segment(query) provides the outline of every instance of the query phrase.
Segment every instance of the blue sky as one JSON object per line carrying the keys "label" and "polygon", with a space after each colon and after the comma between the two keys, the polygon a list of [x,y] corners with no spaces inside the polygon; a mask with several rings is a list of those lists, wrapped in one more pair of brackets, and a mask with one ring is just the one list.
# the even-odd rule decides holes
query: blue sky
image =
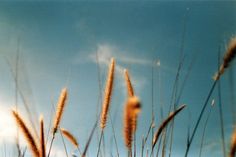
{"label": "blue sky", "polygon": [[[220,45],[222,55],[228,40],[235,34],[236,22],[236,3],[232,1],[204,1],[200,2],[186,1],[158,1],[136,2],[132,1],[126,2],[109,1],[97,2],[29,2],[0,2],[0,102],[3,118],[2,123],[10,128],[0,127],[1,145],[7,142],[7,150],[12,151],[12,138],[14,131],[11,127],[10,110],[14,104],[14,81],[6,60],[14,67],[18,42],[20,46],[19,86],[30,104],[32,104],[32,110],[36,110],[36,118],[41,112],[45,117],[46,123],[49,124],[52,103],[56,103],[61,89],[67,85],[69,93],[69,98],[61,126],[70,130],[78,137],[80,145],[83,149],[96,117],[97,107],[99,96],[98,74],[96,60],[96,52],[99,56],[100,66],[101,82],[104,87],[107,68],[110,58],[114,57],[117,62],[117,66],[114,91],[111,106],[111,117],[114,121],[120,154],[126,154],[122,133],[122,125],[123,107],[126,97],[126,93],[122,71],[125,67],[129,70],[136,94],[140,97],[143,106],[138,123],[137,137],[141,137],[146,134],[151,118],[151,82],[152,62],[159,60],[161,64],[154,67],[154,106],[157,128],[161,121],[160,104],[164,106],[164,116],[167,116],[175,77],[180,58],[181,44],[184,44],[183,52],[185,56],[184,65],[181,71],[179,86],[181,86],[192,60],[194,64],[189,77],[186,82],[185,88],[179,104],[187,104],[187,108],[181,113],[176,118],[173,148],[173,156],[178,157],[185,153],[187,126],[190,120],[192,129],[212,82],[212,77],[217,68],[217,58]],[[220,126],[218,109],[215,107],[210,118],[206,133],[206,138],[203,152],[203,156],[223,156],[220,147]],[[229,71],[222,77],[222,95],[227,149],[229,145],[229,139],[233,126],[230,105]],[[115,155],[114,143],[110,145],[112,134],[110,121],[105,131],[106,146],[107,154],[111,149]],[[191,157],[198,156],[202,126],[202,122],[190,152]],[[65,156],[59,135],[54,148],[57,156]],[[89,151],[90,156],[94,156],[97,146],[96,136],[95,135]],[[218,106],[217,92],[211,97],[215,99]],[[184,43],[182,39],[184,28],[186,24]],[[69,152],[73,151],[72,147],[67,143]],[[20,100],[21,112],[25,112]],[[137,145],[141,145],[141,138],[139,138]],[[234,62],[232,69],[236,67]]]}

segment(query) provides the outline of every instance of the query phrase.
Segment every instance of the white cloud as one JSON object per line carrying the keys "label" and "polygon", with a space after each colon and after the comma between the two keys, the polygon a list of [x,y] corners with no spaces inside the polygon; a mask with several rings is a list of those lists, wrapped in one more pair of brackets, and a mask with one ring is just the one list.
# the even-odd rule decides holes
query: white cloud
{"label": "white cloud", "polygon": [[151,66],[151,61],[139,58],[135,58],[128,56],[120,56],[119,59],[121,62],[130,64],[143,65],[147,65]]}
{"label": "white cloud", "polygon": [[[116,60],[119,60],[119,56],[118,58],[116,53],[114,52],[118,51],[114,49],[116,48],[109,46],[111,45],[98,45],[97,52],[91,53],[89,56],[90,60],[91,60],[95,63],[97,62],[97,58],[98,60],[100,65],[105,66],[103,65],[108,66],[110,62],[110,60],[113,56]],[[123,73],[123,71],[125,68],[121,66],[116,63],[116,69],[119,73]]]}
{"label": "white cloud", "polygon": [[[115,76],[118,76],[118,79],[120,79],[122,83],[122,87],[125,86],[125,82],[123,80],[123,72],[125,68],[125,67],[120,64],[124,63],[133,64],[145,65],[149,65],[150,62],[148,60],[136,58],[134,57],[127,57],[122,54],[117,48],[107,44],[101,44],[97,46],[97,51],[92,53],[88,56],[92,62],[97,63],[97,59],[98,60],[100,65],[104,67],[105,65],[106,67],[110,64],[110,60],[113,56],[115,58],[116,62],[116,72],[118,72],[119,73]],[[131,77],[133,85],[135,86],[135,89],[140,90],[144,87],[146,83],[146,79],[143,76],[133,75]]]}
{"label": "white cloud", "polygon": [[151,65],[151,61],[147,60],[148,59],[139,58],[132,56],[128,55],[130,54],[126,52],[122,52],[115,47],[108,44],[99,44],[97,47],[97,52],[95,53],[93,53],[88,57],[94,61],[96,61],[96,53],[99,57],[99,62],[108,64],[107,63],[111,57],[115,57],[120,63],[132,64],[141,65]]}
{"label": "white cloud", "polygon": [[[125,52],[121,50],[117,47],[109,44],[98,44],[96,50],[97,51],[90,52],[85,54],[88,56],[81,56],[81,54],[77,54],[73,59],[73,63],[76,64],[87,63],[92,61],[93,63],[97,63],[97,59],[99,62],[99,64],[102,72],[100,73],[102,74],[106,71],[112,57],[114,57],[116,61],[116,72],[118,73],[116,78],[119,79],[120,84],[122,88],[126,86],[124,81],[123,78],[123,72],[126,67],[129,71],[131,76],[132,83],[135,89],[135,91],[139,92],[140,91],[146,86],[147,82],[147,78],[136,71],[129,70],[129,68],[124,66],[135,65],[133,66],[146,67],[151,68],[152,64],[158,67],[163,71],[168,72],[174,74],[176,74],[176,69],[169,66],[165,63],[162,63],[160,59],[157,59],[155,63],[154,63],[152,59],[142,58],[141,58],[136,55],[132,55],[135,53]],[[125,89],[124,92],[126,92]]]}

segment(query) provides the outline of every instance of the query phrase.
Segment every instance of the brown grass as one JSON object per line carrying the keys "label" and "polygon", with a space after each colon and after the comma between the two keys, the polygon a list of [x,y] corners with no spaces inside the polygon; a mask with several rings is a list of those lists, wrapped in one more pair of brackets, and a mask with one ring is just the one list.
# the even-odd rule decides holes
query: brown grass
{"label": "brown grass", "polygon": [[39,151],[36,141],[29,128],[26,124],[21,116],[14,110],[12,112],[17,124],[22,132],[25,138],[30,149],[32,153],[33,157],[39,157]]}
{"label": "brown grass", "polygon": [[214,79],[214,80],[218,80],[220,77],[224,72],[226,68],[228,68],[229,65],[234,58],[236,54],[236,37],[235,37],[233,38],[232,38],[228,45],[228,47],[224,56],[223,61],[223,62],[220,67],[219,71],[215,74]]}
{"label": "brown grass", "polygon": [[43,116],[40,116],[40,157],[46,157],[46,154],[45,141],[44,127],[44,123]]}
{"label": "brown grass", "polygon": [[109,71],[106,84],[105,92],[103,102],[101,114],[100,121],[100,126],[102,130],[105,128],[108,114],[111,98],[113,86],[114,77],[115,65],[115,61],[113,57],[111,60],[111,62],[109,67]]}
{"label": "brown grass", "polygon": [[77,148],[79,147],[78,141],[76,139],[74,135],[67,130],[63,128],[61,128],[61,131],[64,137],[65,136],[71,143],[72,144]]}
{"label": "brown grass", "polygon": [[130,79],[129,74],[127,69],[125,69],[124,72],[125,79],[127,87],[128,96],[131,96],[129,97],[134,96],[134,92]]}
{"label": "brown grass", "polygon": [[138,114],[140,111],[141,107],[139,99],[135,96],[131,97],[129,97],[126,103],[124,111],[124,136],[125,144],[129,151],[132,147],[133,136],[136,130],[137,124],[137,118]]}
{"label": "brown grass", "polygon": [[231,138],[231,143],[229,157],[235,157],[236,147],[236,128],[235,128]]}
{"label": "brown grass", "polygon": [[170,113],[168,117],[162,122],[158,129],[153,138],[153,144],[152,148],[154,148],[157,142],[159,137],[163,130],[167,125],[180,111],[186,107],[186,105],[183,105],[176,110],[176,111]]}
{"label": "brown grass", "polygon": [[57,131],[58,127],[61,120],[62,116],[65,106],[68,95],[67,89],[65,88],[63,89],[62,89],[60,97],[58,103],[56,113],[54,118],[53,133],[54,135]]}

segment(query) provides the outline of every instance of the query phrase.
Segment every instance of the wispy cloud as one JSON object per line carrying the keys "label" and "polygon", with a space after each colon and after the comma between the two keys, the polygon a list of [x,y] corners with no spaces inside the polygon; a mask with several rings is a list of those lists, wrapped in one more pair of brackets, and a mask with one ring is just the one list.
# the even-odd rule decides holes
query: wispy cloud
{"label": "wispy cloud", "polygon": [[130,64],[143,65],[147,65],[151,66],[151,64],[152,66],[151,61],[144,59],[138,58],[134,58],[129,56],[125,56],[121,55],[120,57],[119,55],[119,60],[124,63]]}
{"label": "wispy cloud", "polygon": [[[115,61],[119,60],[116,53],[118,51],[114,49],[116,48],[109,46],[111,45],[98,45],[97,50],[97,51],[92,53],[88,56],[91,61],[95,63],[97,63],[97,61],[98,61],[100,65],[105,66],[103,65],[108,66],[110,62],[110,59],[113,57],[117,60]],[[116,63],[116,70],[121,73],[123,72],[124,67],[121,66]]]}
{"label": "wispy cloud", "polygon": [[[124,64],[130,64],[146,65],[150,65],[150,61],[143,59],[133,57],[124,55],[119,49],[113,46],[106,44],[101,44],[97,46],[97,51],[89,54],[89,58],[92,62],[97,63],[97,60],[101,66],[108,66],[110,62],[110,60],[113,56],[116,60],[116,70],[118,73],[118,79],[120,79],[122,83],[122,84],[120,85],[125,86],[125,84],[123,80],[123,72],[125,68],[123,65]],[[146,83],[146,79],[144,77],[137,74],[136,75],[132,75],[132,82],[136,89],[140,90],[144,87]]]}
{"label": "wispy cloud", "polygon": [[[135,89],[138,93],[145,87],[148,81],[146,77],[136,70],[137,71],[132,71],[132,69],[129,69],[129,66],[133,66],[143,68],[150,68],[155,65],[155,66],[159,67],[162,71],[169,72],[173,74],[177,73],[176,72],[176,68],[170,67],[165,63],[161,63],[160,59],[155,59],[156,62],[153,62],[153,59],[147,58],[142,58],[137,55],[134,53],[129,52],[125,51],[118,47],[110,44],[98,44],[95,50],[90,52],[84,53],[78,53],[73,59],[73,63],[75,64],[79,64],[92,62],[96,64],[97,64],[98,61],[102,72],[103,73],[108,66],[112,57],[114,57],[116,61],[116,69],[117,75],[116,75],[120,83],[122,89],[125,85],[125,83],[123,79],[123,72],[126,67],[129,71],[131,76],[132,83]],[[83,55],[86,54],[87,56]],[[126,92],[125,89],[124,92]]]}
{"label": "wispy cloud", "polygon": [[[130,53],[119,50],[117,47],[109,45],[110,44],[99,44],[97,47],[97,52],[96,52],[99,57],[99,62],[103,63],[107,63],[111,57],[115,57],[120,63],[128,64],[145,65],[151,65],[151,61],[147,59],[141,58],[136,57],[128,55],[130,54]],[[92,53],[89,57],[94,61],[96,61],[96,54]]]}

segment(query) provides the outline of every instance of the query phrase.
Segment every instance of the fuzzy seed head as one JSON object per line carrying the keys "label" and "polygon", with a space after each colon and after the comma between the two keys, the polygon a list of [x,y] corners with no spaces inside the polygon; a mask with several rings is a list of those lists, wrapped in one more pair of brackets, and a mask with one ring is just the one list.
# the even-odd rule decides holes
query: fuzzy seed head
{"label": "fuzzy seed head", "polygon": [[127,87],[128,96],[132,97],[133,95],[134,97],[134,92],[130,79],[129,74],[127,69],[124,70],[125,79]]}
{"label": "fuzzy seed head", "polygon": [[17,124],[22,132],[22,133],[24,136],[27,142],[27,144],[30,149],[33,156],[34,157],[39,157],[39,151],[35,138],[32,134],[29,128],[26,124],[23,119],[18,113],[17,111],[13,110],[12,113],[15,119]]}
{"label": "fuzzy seed head", "polygon": [[76,136],[74,136],[67,130],[63,128],[61,128],[61,131],[64,136],[77,148],[79,147],[79,145],[75,137]]}
{"label": "fuzzy seed head", "polygon": [[228,47],[225,54],[223,59],[223,63],[221,64],[220,68],[213,78],[214,80],[218,80],[220,77],[224,72],[226,68],[228,68],[233,59],[235,58],[236,54],[236,37],[232,38],[228,45]]}
{"label": "fuzzy seed head", "polygon": [[44,122],[42,114],[40,117],[40,157],[46,157],[45,139],[44,128]]}
{"label": "fuzzy seed head", "polygon": [[141,106],[138,97],[134,96],[133,97],[129,97],[126,103],[124,111],[124,136],[125,144],[129,151],[130,150],[131,150],[133,138],[133,136],[136,130],[137,124],[137,119],[138,115],[141,110]]}
{"label": "fuzzy seed head", "polygon": [[229,157],[235,157],[236,147],[236,130],[235,128],[231,138],[231,144]]}
{"label": "fuzzy seed head", "polygon": [[58,127],[61,120],[62,116],[66,103],[67,97],[68,97],[68,93],[66,88],[64,88],[63,90],[62,88],[61,94],[59,98],[58,104],[57,107],[56,114],[54,118],[53,133],[54,135],[57,131]]}
{"label": "fuzzy seed head", "polygon": [[113,86],[114,79],[115,65],[115,61],[113,57],[111,60],[111,62],[109,68],[109,69],[106,85],[104,96],[104,98],[102,108],[100,120],[100,128],[103,130],[105,128],[108,115],[108,113],[110,105],[111,98]]}

